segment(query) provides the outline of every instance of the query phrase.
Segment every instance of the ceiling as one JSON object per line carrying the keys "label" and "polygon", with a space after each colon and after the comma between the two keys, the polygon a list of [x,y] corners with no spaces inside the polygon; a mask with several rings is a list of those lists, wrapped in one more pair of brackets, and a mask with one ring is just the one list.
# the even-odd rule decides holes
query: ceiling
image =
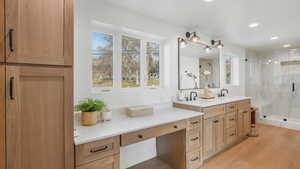
{"label": "ceiling", "polygon": [[[294,47],[300,46],[300,0],[215,0],[212,2],[207,3],[202,0],[104,0],[113,4],[136,12],[143,15],[154,17],[172,24],[182,26],[188,28],[198,28],[203,33],[214,38],[221,38],[234,44],[257,51],[265,51],[280,48],[285,44],[289,43]],[[250,29],[248,25],[253,22],[260,22],[260,27]],[[280,36],[278,40],[271,41],[270,36]]]}

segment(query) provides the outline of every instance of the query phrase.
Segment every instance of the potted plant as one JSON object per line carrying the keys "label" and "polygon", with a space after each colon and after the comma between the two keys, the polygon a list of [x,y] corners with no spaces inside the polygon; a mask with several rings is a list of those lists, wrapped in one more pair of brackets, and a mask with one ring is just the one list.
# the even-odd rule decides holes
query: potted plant
{"label": "potted plant", "polygon": [[97,115],[99,111],[100,113],[105,106],[105,103],[102,101],[98,99],[87,99],[83,101],[82,101],[77,105],[75,106],[75,110],[77,111],[81,111],[81,125],[86,126],[91,126],[97,124],[98,118],[97,118],[98,116]]}

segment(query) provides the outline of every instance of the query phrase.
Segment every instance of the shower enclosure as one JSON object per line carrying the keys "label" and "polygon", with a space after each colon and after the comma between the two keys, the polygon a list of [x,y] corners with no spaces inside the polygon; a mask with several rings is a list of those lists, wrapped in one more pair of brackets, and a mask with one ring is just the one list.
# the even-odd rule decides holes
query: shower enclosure
{"label": "shower enclosure", "polygon": [[269,123],[287,126],[291,125],[296,129],[295,125],[299,125],[300,130],[300,49],[294,49],[292,50],[280,50],[258,54],[257,56],[249,57],[246,66],[246,81],[247,95],[253,97],[253,104],[259,108],[259,116],[261,120]]}

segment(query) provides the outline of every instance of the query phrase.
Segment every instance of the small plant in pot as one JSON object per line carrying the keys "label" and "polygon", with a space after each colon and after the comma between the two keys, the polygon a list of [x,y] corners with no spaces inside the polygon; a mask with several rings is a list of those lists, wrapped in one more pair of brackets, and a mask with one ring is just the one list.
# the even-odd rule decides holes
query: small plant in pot
{"label": "small plant in pot", "polygon": [[105,103],[102,101],[98,99],[87,99],[83,101],[82,101],[77,105],[75,106],[75,110],[77,111],[81,111],[81,125],[86,126],[91,126],[97,124],[98,118],[97,114],[102,111],[102,110],[105,106]]}

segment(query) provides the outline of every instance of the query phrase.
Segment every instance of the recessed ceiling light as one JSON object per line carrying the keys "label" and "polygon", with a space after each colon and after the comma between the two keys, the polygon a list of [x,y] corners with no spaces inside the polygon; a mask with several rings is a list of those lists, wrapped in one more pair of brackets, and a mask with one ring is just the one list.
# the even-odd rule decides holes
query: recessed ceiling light
{"label": "recessed ceiling light", "polygon": [[256,22],[249,24],[248,27],[253,28],[260,26],[259,25],[259,23],[257,22]]}
{"label": "recessed ceiling light", "polygon": [[285,48],[288,48],[292,46],[290,44],[286,44],[282,46]]}
{"label": "recessed ceiling light", "polygon": [[280,38],[277,36],[273,36],[269,39],[272,40],[276,40]]}
{"label": "recessed ceiling light", "polygon": [[213,2],[215,0],[202,0],[205,2]]}

